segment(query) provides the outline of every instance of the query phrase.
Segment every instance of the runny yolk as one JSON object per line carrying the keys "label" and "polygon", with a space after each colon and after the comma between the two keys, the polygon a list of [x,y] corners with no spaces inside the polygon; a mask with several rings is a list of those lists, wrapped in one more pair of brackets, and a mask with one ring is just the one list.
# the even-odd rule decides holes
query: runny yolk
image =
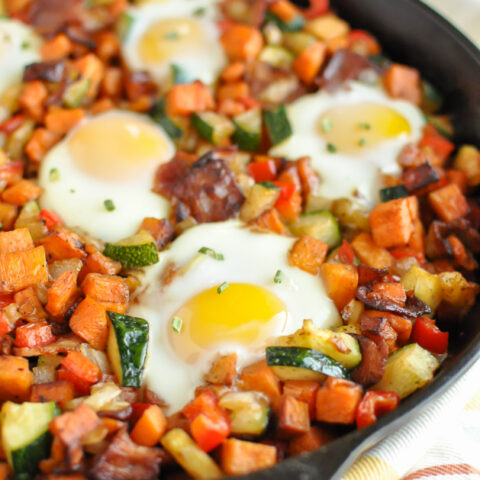
{"label": "runny yolk", "polygon": [[190,363],[195,362],[202,353],[215,351],[219,346],[227,344],[243,345],[250,348],[256,348],[265,345],[266,340],[276,332],[281,332],[287,318],[287,312],[284,304],[276,295],[261,287],[248,284],[234,283],[229,285],[222,293],[218,293],[217,287],[207,289],[189,299],[173,316],[182,320],[180,332],[173,331],[171,324],[167,325],[170,344],[179,357]]}
{"label": "runny yolk", "polygon": [[411,130],[410,124],[402,115],[392,108],[377,103],[357,103],[337,106],[323,113],[319,119],[317,127],[327,144],[333,145],[338,152],[350,153],[373,147],[384,141],[396,138],[403,134],[410,134]]}
{"label": "runny yolk", "polygon": [[181,56],[187,52],[192,53],[208,48],[205,32],[201,24],[196,19],[182,18],[172,19],[162,20],[155,23],[143,34],[139,43],[139,53],[142,61],[148,64],[152,64],[175,58]]}
{"label": "runny yolk", "polygon": [[68,141],[69,152],[78,168],[94,178],[110,180],[125,180],[130,178],[147,167],[154,166],[168,160],[173,151],[166,138],[153,126],[137,118],[119,115],[95,118],[75,131]]}

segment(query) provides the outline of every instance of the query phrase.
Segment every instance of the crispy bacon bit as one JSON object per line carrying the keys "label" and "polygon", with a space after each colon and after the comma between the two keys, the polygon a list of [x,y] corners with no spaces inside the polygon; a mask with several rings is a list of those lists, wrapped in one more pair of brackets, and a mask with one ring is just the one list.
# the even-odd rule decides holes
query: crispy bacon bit
{"label": "crispy bacon bit", "polygon": [[244,197],[236,181],[235,175],[223,159],[216,156],[216,151],[212,150],[191,165],[182,157],[176,157],[170,162],[159,167],[157,171],[154,190],[172,200],[177,207],[177,215],[182,219],[192,216],[199,222],[214,222],[226,220],[235,216],[243,203]]}
{"label": "crispy bacon bit", "polygon": [[155,243],[158,249],[161,250],[172,240],[175,235],[175,231],[173,226],[168,219],[158,219],[150,217],[146,217],[142,222],[142,223],[138,231],[145,230],[151,234],[155,240]]}
{"label": "crispy bacon bit", "polygon": [[152,81],[149,75],[145,72],[127,72],[124,76],[124,81],[125,91],[129,100],[131,101],[135,101],[144,96],[150,96],[154,94],[157,90],[156,85]]}
{"label": "crispy bacon bit", "polygon": [[385,277],[389,275],[388,268],[378,269],[362,264],[357,267],[359,279],[359,285],[363,286],[371,284],[375,282],[380,282],[384,281]]}
{"label": "crispy bacon bit", "polygon": [[416,297],[410,292],[407,292],[407,299],[404,307],[397,304],[382,297],[375,292],[372,292],[370,288],[366,286],[361,286],[357,288],[356,294],[356,298],[370,308],[377,310],[389,312],[411,318],[417,318],[431,313],[430,307]]}
{"label": "crispy bacon bit", "polygon": [[157,478],[161,463],[164,458],[161,449],[150,448],[137,445],[130,438],[126,430],[122,428],[115,436],[104,453],[99,456],[89,474],[89,478],[96,480],[153,480]]}
{"label": "crispy bacon bit", "polygon": [[362,361],[352,372],[352,379],[356,382],[366,387],[374,384],[380,381],[384,373],[388,351],[388,347],[385,341],[380,340],[378,343],[363,335],[353,335],[358,340],[362,356]]}
{"label": "crispy bacon bit", "polygon": [[65,69],[65,63],[63,62],[47,61],[49,62],[39,62],[30,64],[26,66],[24,71],[23,80],[25,82],[36,80],[40,80],[48,82],[57,83],[62,81]]}
{"label": "crispy bacon bit", "polygon": [[403,177],[403,182],[409,192],[417,191],[439,181],[440,177],[436,169],[428,162],[422,164],[417,167],[410,169],[404,172]]}
{"label": "crispy bacon bit", "polygon": [[374,312],[370,315],[368,310],[361,315],[360,324],[361,334],[369,338],[377,344],[381,344],[382,341],[386,343],[388,352],[389,354],[396,349],[397,334],[386,318],[381,316]]}
{"label": "crispy bacon bit", "polygon": [[319,81],[320,87],[326,88],[329,92],[333,92],[339,88],[348,81],[357,78],[360,72],[371,67],[366,57],[357,54],[349,50],[341,49],[334,54],[324,71]]}

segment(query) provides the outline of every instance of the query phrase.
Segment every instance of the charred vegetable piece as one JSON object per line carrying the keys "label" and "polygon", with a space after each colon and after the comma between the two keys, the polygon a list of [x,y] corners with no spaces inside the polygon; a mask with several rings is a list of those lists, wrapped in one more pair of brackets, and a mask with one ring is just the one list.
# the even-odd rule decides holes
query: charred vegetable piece
{"label": "charred vegetable piece", "polygon": [[301,214],[296,222],[290,224],[290,228],[293,234],[299,236],[307,234],[328,244],[329,248],[334,248],[341,242],[341,236],[339,226],[337,220],[330,211],[324,210],[311,212]]}
{"label": "charred vegetable piece", "polygon": [[158,262],[158,251],[153,238],[148,232],[143,231],[115,244],[107,244],[103,252],[104,255],[120,262],[124,268],[128,268],[143,267],[154,264]]}
{"label": "charred vegetable piece", "polygon": [[382,202],[387,202],[396,199],[406,197],[409,195],[408,191],[404,185],[396,185],[398,186],[384,188],[380,190],[380,198]]}
{"label": "charred vegetable piece", "polygon": [[293,132],[287,114],[285,105],[281,105],[273,110],[266,110],[264,113],[264,118],[267,130],[272,144],[275,145],[281,142],[291,136]]}
{"label": "charred vegetable piece", "polygon": [[236,128],[232,139],[234,143],[238,145],[241,150],[252,151],[258,150],[260,144],[262,124],[261,110],[257,108],[258,109],[252,109],[233,118],[233,122]]}
{"label": "charred vegetable piece", "polygon": [[2,444],[16,480],[27,480],[32,478],[37,474],[39,461],[49,457],[52,438],[48,429],[51,421],[60,412],[55,402],[41,403],[35,403],[25,402],[21,404],[6,402],[3,406],[1,412]]}
{"label": "charred vegetable piece", "polygon": [[374,390],[387,391],[392,391],[398,394],[401,399],[408,396],[418,389],[424,386],[433,379],[434,373],[439,366],[439,362],[431,353],[414,343],[405,346],[390,355],[387,362],[382,380],[373,387]]}
{"label": "charred vegetable piece", "polygon": [[120,314],[112,312],[107,312],[111,322],[107,350],[109,359],[115,374],[122,387],[129,387],[140,388],[142,383],[143,372],[145,364],[149,338],[149,325],[147,321],[143,319]]}
{"label": "charred vegetable piece", "polygon": [[300,347],[267,347],[266,352],[267,363],[281,380],[310,380],[319,381],[323,380],[325,375],[339,378],[350,379],[349,371],[341,364],[332,358],[316,350]]}

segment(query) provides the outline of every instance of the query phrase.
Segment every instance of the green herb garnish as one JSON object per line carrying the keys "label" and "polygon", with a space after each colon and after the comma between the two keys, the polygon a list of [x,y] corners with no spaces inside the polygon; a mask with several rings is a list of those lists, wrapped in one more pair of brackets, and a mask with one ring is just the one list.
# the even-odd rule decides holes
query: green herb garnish
{"label": "green herb garnish", "polygon": [[326,133],[330,132],[332,130],[333,124],[332,120],[328,118],[323,118],[321,122],[321,127],[323,132]]}
{"label": "green herb garnish", "polygon": [[164,38],[168,40],[175,40],[179,38],[180,36],[180,34],[178,32],[172,31],[165,34]]}
{"label": "green herb garnish", "polygon": [[220,294],[224,292],[228,287],[229,286],[228,282],[223,282],[217,289],[217,293]]}
{"label": "green herb garnish", "polygon": [[56,168],[51,168],[49,172],[49,179],[51,182],[55,182],[59,180],[60,178],[60,173],[58,169]]}
{"label": "green herb garnish", "polygon": [[203,246],[197,251],[202,254],[207,255],[212,258],[219,261],[223,261],[224,260],[224,256],[222,253],[218,253],[214,250],[208,247]]}
{"label": "green herb garnish", "polygon": [[109,199],[106,199],[104,202],[104,206],[106,210],[110,212],[115,210],[115,206],[113,200]]}
{"label": "green herb garnish", "polygon": [[371,128],[371,124],[367,122],[362,122],[359,124],[359,128],[365,130],[370,130]]}
{"label": "green herb garnish", "polygon": [[172,330],[176,332],[176,333],[180,333],[182,328],[183,320],[180,318],[176,316],[172,318],[171,325]]}
{"label": "green herb garnish", "polygon": [[286,277],[283,271],[279,270],[278,269],[274,277],[274,283],[279,284],[283,283],[284,280],[285,282]]}
{"label": "green herb garnish", "polygon": [[200,7],[196,9],[192,12],[193,15],[198,17],[203,16],[206,12],[206,8],[202,7]]}
{"label": "green herb garnish", "polygon": [[358,143],[360,147],[361,146],[362,147],[366,145],[367,141],[365,138],[361,138]]}
{"label": "green herb garnish", "polygon": [[337,148],[334,144],[330,143],[329,144],[328,142],[327,147],[328,152],[332,153],[336,153],[337,152]]}

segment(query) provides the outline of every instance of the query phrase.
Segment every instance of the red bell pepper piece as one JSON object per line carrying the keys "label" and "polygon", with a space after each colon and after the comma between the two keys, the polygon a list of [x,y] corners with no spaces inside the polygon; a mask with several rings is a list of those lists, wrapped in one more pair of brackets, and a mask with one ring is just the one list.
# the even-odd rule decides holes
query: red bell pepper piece
{"label": "red bell pepper piece", "polygon": [[40,218],[44,221],[46,227],[49,231],[53,229],[55,227],[63,224],[63,222],[59,216],[59,215],[54,212],[50,210],[41,210],[39,214]]}
{"label": "red bell pepper piece", "polygon": [[253,162],[247,165],[247,171],[250,176],[254,178],[255,182],[273,181],[276,176],[276,166],[274,160],[270,159],[269,160],[258,162]]}
{"label": "red bell pepper piece", "polygon": [[16,328],[15,333],[15,339],[14,344],[18,347],[27,347],[31,348],[46,345],[54,341],[55,337],[52,332],[50,325],[43,321],[41,322],[29,323]]}
{"label": "red bell pepper piece", "polygon": [[353,265],[354,261],[354,253],[352,248],[350,244],[345,240],[344,241],[343,239],[342,244],[338,250],[337,255],[341,263]]}
{"label": "red bell pepper piece", "polygon": [[370,391],[365,394],[358,407],[356,414],[356,423],[358,429],[364,428],[376,422],[379,416],[392,411],[397,408],[400,400],[397,393],[388,391]]}
{"label": "red bell pepper piece", "polygon": [[273,183],[278,187],[280,188],[280,193],[277,202],[288,201],[289,201],[297,189],[297,188],[296,184],[279,181],[274,181]]}
{"label": "red bell pepper piece", "polygon": [[182,412],[189,422],[192,435],[195,440],[201,449],[208,452],[217,447],[230,433],[230,424],[228,416],[224,409],[218,406],[218,401],[216,396],[211,390],[206,390],[199,395],[196,399],[184,407]]}
{"label": "red bell pepper piece", "polygon": [[78,352],[74,351],[69,351],[61,363],[63,367],[82,380],[91,384],[95,383],[100,379],[101,373],[99,367],[85,356]]}
{"label": "red bell pepper piece", "polygon": [[351,30],[348,35],[348,43],[350,48],[354,47],[357,44],[363,44],[366,48],[367,53],[370,55],[374,55],[380,53],[381,49],[376,39],[370,34],[364,30],[360,30]]}
{"label": "red bell pepper piece", "polygon": [[88,395],[92,384],[83,380],[69,370],[62,366],[57,370],[57,380],[64,380],[69,382],[73,384],[75,388],[76,395]]}
{"label": "red bell pepper piece", "polygon": [[390,252],[394,258],[399,259],[414,257],[422,265],[425,261],[425,257],[423,253],[415,250],[409,247],[401,247],[393,249]]}
{"label": "red bell pepper piece", "polygon": [[423,136],[420,140],[418,145],[422,148],[427,146],[431,147],[435,154],[437,155],[441,162],[445,162],[454,149],[455,148],[454,144],[444,137],[437,131],[433,125],[427,124],[424,129]]}
{"label": "red bell pepper piece", "polygon": [[310,0],[310,7],[306,10],[302,12],[306,19],[311,19],[319,16],[324,15],[329,12],[329,0]]}
{"label": "red bell pepper piece", "polygon": [[19,127],[23,122],[25,118],[25,114],[18,114],[6,120],[0,124],[0,132],[5,133],[3,134],[9,135]]}
{"label": "red bell pepper piece", "polygon": [[448,346],[448,342],[449,336],[448,332],[443,332],[437,327],[432,319],[425,317],[421,317],[416,320],[412,333],[412,340],[417,343],[423,348],[433,353],[440,354],[446,353]]}

